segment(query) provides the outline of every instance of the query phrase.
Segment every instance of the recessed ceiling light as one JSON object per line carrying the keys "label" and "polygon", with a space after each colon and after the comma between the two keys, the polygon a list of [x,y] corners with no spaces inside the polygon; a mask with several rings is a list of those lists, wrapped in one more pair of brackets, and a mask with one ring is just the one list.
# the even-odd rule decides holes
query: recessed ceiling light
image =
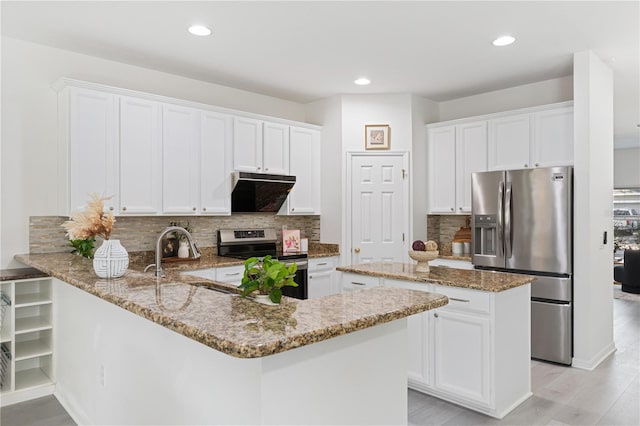
{"label": "recessed ceiling light", "polygon": [[201,36],[207,36],[211,34],[211,30],[207,27],[202,25],[193,25],[188,28],[189,32],[194,35]]}
{"label": "recessed ceiling light", "polygon": [[512,44],[515,40],[516,39],[512,36],[507,35],[496,38],[492,43],[495,46],[506,46]]}
{"label": "recessed ceiling light", "polygon": [[363,77],[355,80],[354,83],[357,85],[368,85],[372,82],[367,78]]}

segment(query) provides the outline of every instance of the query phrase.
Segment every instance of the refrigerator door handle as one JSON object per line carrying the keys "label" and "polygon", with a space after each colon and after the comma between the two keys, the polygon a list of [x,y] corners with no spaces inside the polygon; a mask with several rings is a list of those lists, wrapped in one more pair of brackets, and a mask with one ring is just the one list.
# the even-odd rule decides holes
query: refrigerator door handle
{"label": "refrigerator door handle", "polygon": [[498,204],[497,227],[497,239],[496,243],[497,249],[497,257],[504,257],[503,248],[503,239],[504,213],[503,209],[504,189],[504,182],[501,181],[499,184]]}
{"label": "refrigerator door handle", "polygon": [[511,182],[506,182],[505,196],[504,219],[504,238],[505,254],[505,258],[510,258],[512,254],[512,236],[511,229],[512,225],[511,216],[511,211],[512,193]]}

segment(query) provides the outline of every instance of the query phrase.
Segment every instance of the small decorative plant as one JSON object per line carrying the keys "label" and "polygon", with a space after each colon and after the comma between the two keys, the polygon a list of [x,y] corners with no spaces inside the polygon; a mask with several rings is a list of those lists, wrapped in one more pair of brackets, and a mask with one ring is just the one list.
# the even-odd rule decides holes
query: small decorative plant
{"label": "small decorative plant", "polygon": [[[101,196],[95,193],[93,193],[85,211],[77,211],[73,212],[69,220],[64,222],[61,226],[67,231],[67,235],[71,241],[78,240],[91,240],[95,241],[95,237],[101,237],[105,240],[109,240],[115,222],[115,218],[111,212],[104,214],[104,201],[112,198]],[[72,244],[77,251],[76,246]]]}
{"label": "small decorative plant", "polygon": [[[190,225],[189,221],[187,221],[186,225],[182,226],[180,221],[171,221],[169,222],[170,226],[176,226],[184,228],[187,232],[192,233],[193,231],[192,227]],[[187,238],[185,234],[181,233],[172,233],[173,237],[171,238],[175,238],[179,240],[177,241],[185,241]]]}
{"label": "small decorative plant", "polygon": [[241,284],[238,286],[242,291],[242,298],[255,291],[263,295],[268,295],[270,300],[276,304],[280,303],[282,295],[282,287],[289,286],[297,287],[299,285],[293,280],[298,266],[294,263],[288,266],[269,256],[262,258],[253,257],[246,260],[244,264],[245,269]]}
{"label": "small decorative plant", "polygon": [[83,257],[88,258],[93,258],[94,250],[95,236],[90,238],[82,239],[74,239],[70,240],[70,245],[73,247],[72,254],[76,254]]}

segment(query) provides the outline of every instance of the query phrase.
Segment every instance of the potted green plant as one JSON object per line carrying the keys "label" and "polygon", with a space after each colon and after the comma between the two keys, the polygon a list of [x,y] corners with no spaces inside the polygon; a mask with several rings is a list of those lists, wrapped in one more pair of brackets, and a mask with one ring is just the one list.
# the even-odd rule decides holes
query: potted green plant
{"label": "potted green plant", "polygon": [[294,263],[288,266],[268,255],[263,258],[253,257],[246,260],[244,264],[244,274],[242,279],[242,283],[238,286],[242,291],[242,297],[245,297],[252,293],[257,291],[256,301],[267,304],[279,304],[282,296],[282,287],[289,286],[297,287],[299,285],[293,280],[298,266]]}

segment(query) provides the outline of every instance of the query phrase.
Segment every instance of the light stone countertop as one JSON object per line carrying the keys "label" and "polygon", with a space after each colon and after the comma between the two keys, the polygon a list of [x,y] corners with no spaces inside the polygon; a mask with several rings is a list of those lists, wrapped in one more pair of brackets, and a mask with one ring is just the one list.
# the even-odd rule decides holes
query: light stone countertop
{"label": "light stone countertop", "polygon": [[[226,354],[241,358],[263,357],[353,332],[443,306],[448,303],[448,297],[433,293],[384,287],[347,292],[316,299],[300,300],[283,297],[282,303],[277,306],[261,305],[249,299],[240,298],[235,287],[200,278],[179,274],[186,266],[178,270],[167,269],[167,278],[157,279],[150,273],[145,273],[130,268],[122,278],[108,280],[98,279],[94,273],[91,260],[65,253],[15,255],[15,259],[120,307]],[[236,294],[219,293],[208,288],[219,288],[230,290]]]}
{"label": "light stone countertop", "polygon": [[512,288],[531,283],[535,277],[526,275],[488,271],[459,269],[441,266],[430,266],[430,272],[426,273],[416,272],[416,264],[409,264],[393,262],[377,262],[373,263],[338,267],[337,270],[344,272],[416,282],[440,284],[441,285],[493,292],[498,292],[508,290]]}

